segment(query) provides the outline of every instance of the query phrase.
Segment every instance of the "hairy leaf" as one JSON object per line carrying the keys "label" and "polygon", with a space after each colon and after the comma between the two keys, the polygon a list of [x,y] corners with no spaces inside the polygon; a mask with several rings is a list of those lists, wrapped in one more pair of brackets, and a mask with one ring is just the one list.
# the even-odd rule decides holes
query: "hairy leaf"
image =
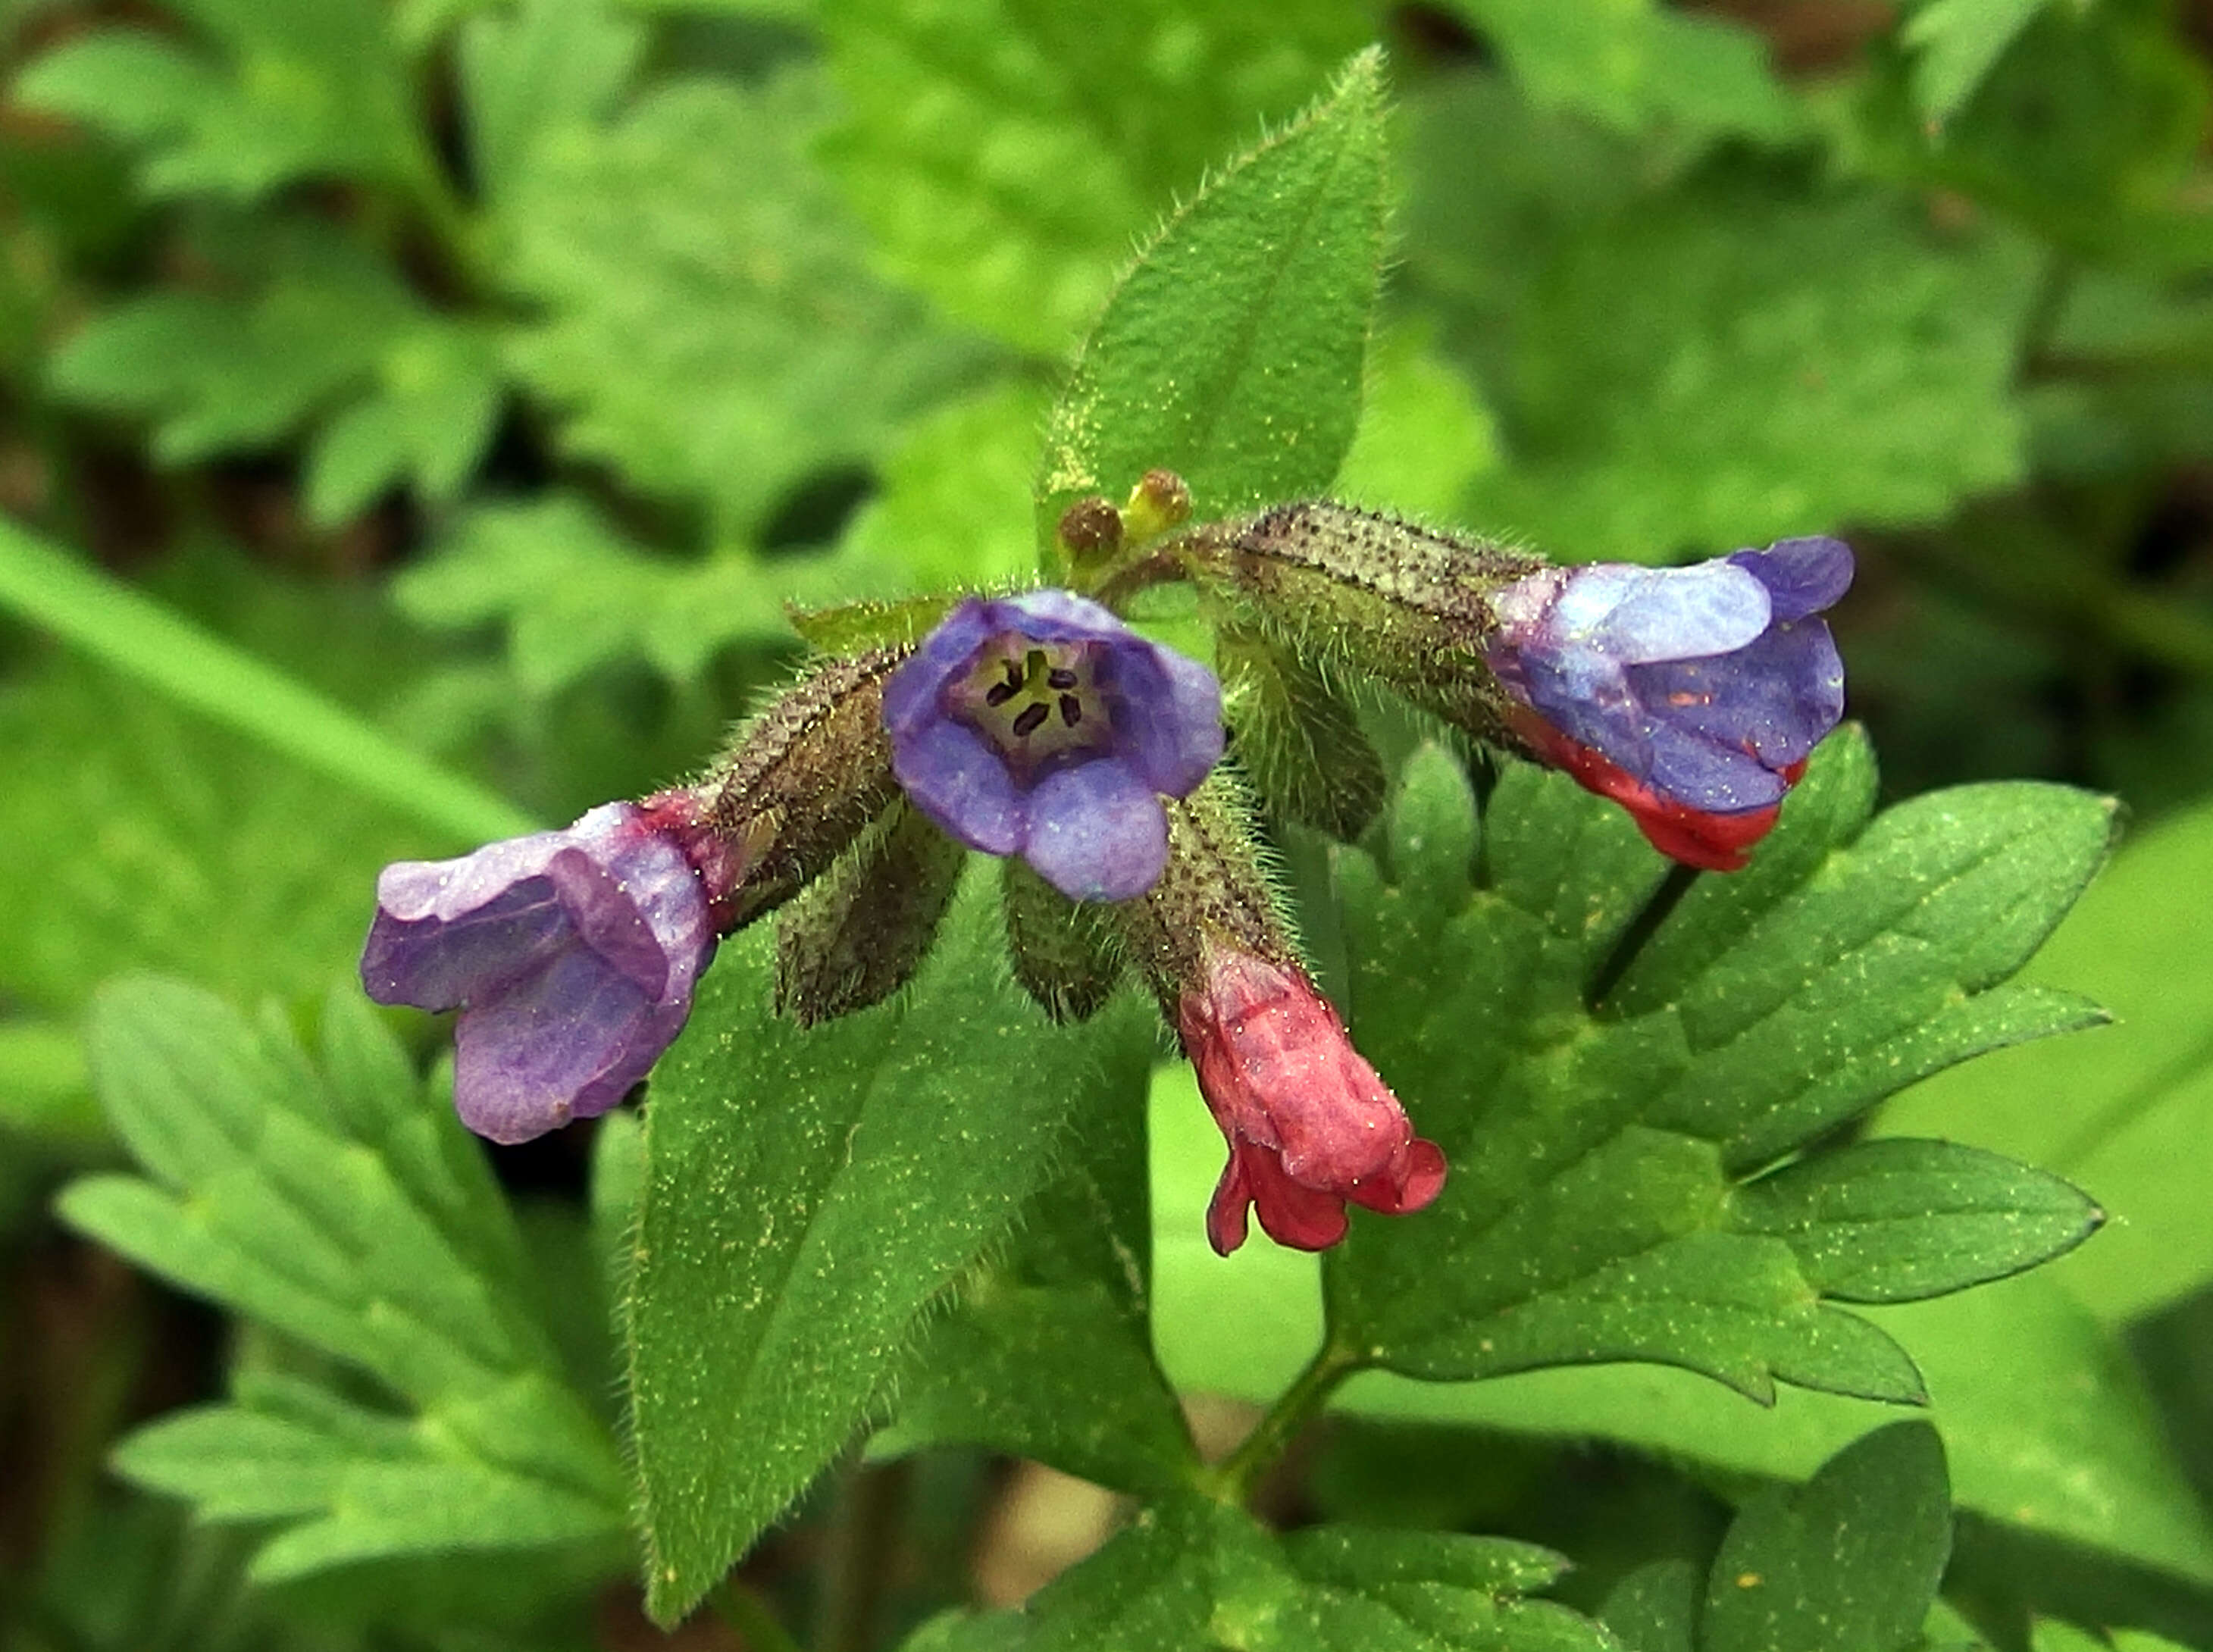
{"label": "hairy leaf", "polygon": [[1381,55],[1355,58],[1325,98],[1302,117],[1229,164],[1149,245],[1110,299],[1050,420],[1038,493],[1041,533],[1047,536],[1070,500],[1094,492],[1120,500],[1147,470],[1165,466],[1189,484],[1194,515],[1203,521],[1324,490],[1337,472],[1358,425],[1363,358],[1382,254],[1384,140]]}
{"label": "hairy leaf", "polygon": [[1078,1120],[1096,1117],[1127,1091],[1126,1021],[1054,1030],[1005,978],[985,881],[972,876],[911,991],[892,1003],[803,1032],[774,1016],[774,941],[761,924],[729,944],[703,983],[691,1022],[660,1068],[647,1118],[648,1166],[626,1320],[650,1610],[663,1619],[680,1618],[849,1442],[923,1330],[929,1313],[1014,1227]]}

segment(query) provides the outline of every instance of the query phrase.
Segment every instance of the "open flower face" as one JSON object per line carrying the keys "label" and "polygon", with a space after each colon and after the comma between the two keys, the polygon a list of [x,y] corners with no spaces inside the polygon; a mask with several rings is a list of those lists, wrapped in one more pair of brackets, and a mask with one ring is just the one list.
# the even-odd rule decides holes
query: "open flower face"
{"label": "open flower face", "polygon": [[1209,1109],[1226,1137],[1230,1156],[1208,1210],[1208,1235],[1215,1251],[1226,1256],[1245,1241],[1249,1211],[1279,1244],[1307,1250],[1326,1249],[1346,1235],[1348,1201],[1387,1214],[1411,1213],[1431,1203],[1443,1186],[1446,1162],[1436,1144],[1417,1137],[1397,1098],[1352,1045],[1334,1010],[1302,972],[1233,948],[1210,948],[1204,984],[1184,996],[1176,1020]]}
{"label": "open flower face", "polygon": [[1853,576],[1851,552],[1838,539],[1791,539],[1680,570],[1605,564],[1541,570],[1493,598],[1499,625],[1485,652],[1495,674],[1521,705],[1511,724],[1534,754],[1625,806],[1658,848],[1690,864],[1733,870],[1774,821],[1777,807],[1814,747],[1841,719],[1844,700],[1843,668],[1826,623],[1815,616],[1841,596]]}
{"label": "open flower face", "polygon": [[494,1141],[514,1143],[615,1106],[674,1039],[688,1015],[694,983],[716,948],[709,892],[678,842],[649,811],[619,802],[595,808],[568,828],[496,843],[454,861],[394,863],[378,879],[378,911],[360,964],[364,987],[376,1002],[461,1011],[456,1029],[455,1106],[465,1125]]}
{"label": "open flower face", "polygon": [[1219,686],[1206,668],[1136,634],[1106,608],[1063,591],[1044,591],[1009,599],[964,600],[887,683],[884,704],[894,774],[918,806],[950,835],[975,850],[1021,856],[1071,899],[1127,900],[1151,887],[1167,862],[1167,824],[1160,796],[1186,796],[1220,759],[1223,743]]}

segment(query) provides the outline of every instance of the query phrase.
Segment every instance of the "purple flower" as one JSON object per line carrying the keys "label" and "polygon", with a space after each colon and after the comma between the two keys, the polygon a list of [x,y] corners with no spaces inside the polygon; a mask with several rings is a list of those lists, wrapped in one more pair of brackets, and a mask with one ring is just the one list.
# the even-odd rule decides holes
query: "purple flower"
{"label": "purple flower", "polygon": [[1607,564],[1539,570],[1493,597],[1498,627],[1485,652],[1496,676],[1537,716],[1521,731],[1540,754],[1579,771],[1560,754],[1596,754],[1610,777],[1609,796],[1642,787],[1661,809],[1725,816],[1771,808],[1780,802],[1810,752],[1842,717],[1844,669],[1826,623],[1814,616],[1841,597],[1853,576],[1851,551],[1833,538],[1800,538],[1675,570]]}
{"label": "purple flower", "polygon": [[990,854],[1022,856],[1047,881],[1074,899],[1126,900],[1150,888],[1167,863],[1167,821],[1160,795],[1187,796],[1220,759],[1223,745],[1219,684],[1205,667],[1137,636],[1106,608],[1064,591],[1046,590],[1005,599],[962,601],[887,682],[883,706],[896,777],[917,805],[953,838]]}
{"label": "purple flower", "polygon": [[[700,836],[673,793],[647,803],[612,802],[590,811],[569,828],[496,843],[454,861],[394,863],[379,876],[378,911],[361,960],[362,981],[372,999],[440,1011],[457,1008],[455,1106],[468,1128],[497,1142],[514,1143],[615,1106],[674,1039],[688,1015],[695,980],[716,949],[711,890],[686,851]],[[710,872],[730,872],[710,857]]]}

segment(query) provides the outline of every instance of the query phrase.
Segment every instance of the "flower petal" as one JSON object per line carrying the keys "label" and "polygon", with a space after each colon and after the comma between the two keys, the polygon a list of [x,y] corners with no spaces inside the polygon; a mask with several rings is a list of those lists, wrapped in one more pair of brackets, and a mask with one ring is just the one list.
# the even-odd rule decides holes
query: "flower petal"
{"label": "flower petal", "polygon": [[1125,704],[1133,709],[1125,726],[1119,724],[1127,757],[1137,773],[1157,792],[1180,798],[1196,789],[1221,759],[1225,742],[1220,686],[1211,669],[1175,651],[1148,644],[1135,644],[1115,652],[1116,684]]}
{"label": "flower petal", "polygon": [[1072,899],[1114,901],[1131,899],[1151,887],[1166,865],[1167,853],[1167,816],[1158,796],[1125,760],[1103,759],[1065,768],[1046,777],[1031,794],[1028,829],[1021,848],[1022,856],[1043,878]]}
{"label": "flower petal", "polygon": [[1779,540],[1764,551],[1747,549],[1734,553],[1727,560],[1752,573],[1770,592],[1777,622],[1794,621],[1834,605],[1850,587],[1855,572],[1852,552],[1844,542],[1824,535]]}
{"label": "flower petal", "polygon": [[1022,843],[1030,804],[1018,790],[1003,758],[978,731],[942,716],[893,740],[893,772],[915,803],[940,827],[968,847],[999,856],[1014,853]]}
{"label": "flower petal", "polygon": [[994,622],[991,612],[997,605],[973,597],[962,601],[886,680],[883,693],[883,722],[895,741],[942,715],[941,694],[948,682],[964,674],[967,662],[993,634],[1004,627]]}
{"label": "flower petal", "polygon": [[1625,665],[1720,654],[1746,646],[1769,625],[1772,606],[1766,587],[1747,571],[1722,559],[1683,568],[1642,569],[1595,568],[1571,581],[1559,605],[1564,626],[1568,611],[1580,604],[1585,587],[1594,584],[1616,594],[1613,601],[1595,625],[1580,632],[1591,644]]}

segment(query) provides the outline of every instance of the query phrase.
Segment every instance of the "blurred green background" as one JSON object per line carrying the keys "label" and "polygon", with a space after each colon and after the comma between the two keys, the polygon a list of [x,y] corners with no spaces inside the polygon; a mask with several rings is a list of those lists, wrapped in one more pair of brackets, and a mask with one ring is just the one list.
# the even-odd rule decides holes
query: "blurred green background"
{"label": "blurred green background", "polygon": [[[1577,558],[1682,559],[1811,531],[1847,536],[1862,571],[1835,624],[1892,797],[1972,777],[2038,775],[2119,794],[2133,841],[2033,972],[2117,1009],[2120,1028],[1986,1060],[1905,1095],[1881,1126],[1995,1146],[2080,1180],[2117,1225],[1997,1320],[1932,1306],[1956,1393],[2003,1363],[2045,1387],[1991,1390],[1961,1585],[2002,1619],[2100,1600],[2213,1646],[2213,1227],[2203,1216],[2213,1101],[2213,171],[2206,154],[2213,7],[2143,0],[0,0],[0,1645],[506,1644],[517,1613],[471,1583],[438,1627],[397,1627],[387,1603],[242,1590],[241,1544],[102,1478],[102,1454],[129,1423],[217,1390],[241,1329],[63,1233],[46,1208],[60,1181],[116,1154],[88,1086],[79,1029],[101,982],[148,967],[300,1015],[351,970],[375,870],[682,777],[796,655],[783,605],[1030,577],[1039,426],[1062,368],[1132,250],[1220,160],[1314,97],[1346,54],[1376,39],[1390,51],[1398,202],[1386,317],[1341,497]],[[1801,1473],[1865,1422],[1799,1394],[1756,1423],[1644,1373],[1655,1389],[1517,1387],[1408,1434],[1406,1396],[1367,1393],[1299,1496],[1329,1512],[1492,1521],[1586,1550],[1630,1516],[1709,1526],[1741,1476]],[[1180,1381],[1252,1399],[1283,1375],[1254,1326],[1297,1349],[1307,1265],[1260,1247],[1220,1269],[1192,1250],[1213,1145],[1167,1125],[1160,1140],[1161,1350]],[[998,1565],[1083,1499],[1020,1515],[1033,1481],[978,1460],[918,1467],[906,1588]],[[564,1137],[498,1160],[547,1233],[575,1228],[588,1144]],[[560,1644],[625,1644],[647,1635],[619,1588],[564,1621]],[[807,1527],[761,1565],[811,1564]]]}

